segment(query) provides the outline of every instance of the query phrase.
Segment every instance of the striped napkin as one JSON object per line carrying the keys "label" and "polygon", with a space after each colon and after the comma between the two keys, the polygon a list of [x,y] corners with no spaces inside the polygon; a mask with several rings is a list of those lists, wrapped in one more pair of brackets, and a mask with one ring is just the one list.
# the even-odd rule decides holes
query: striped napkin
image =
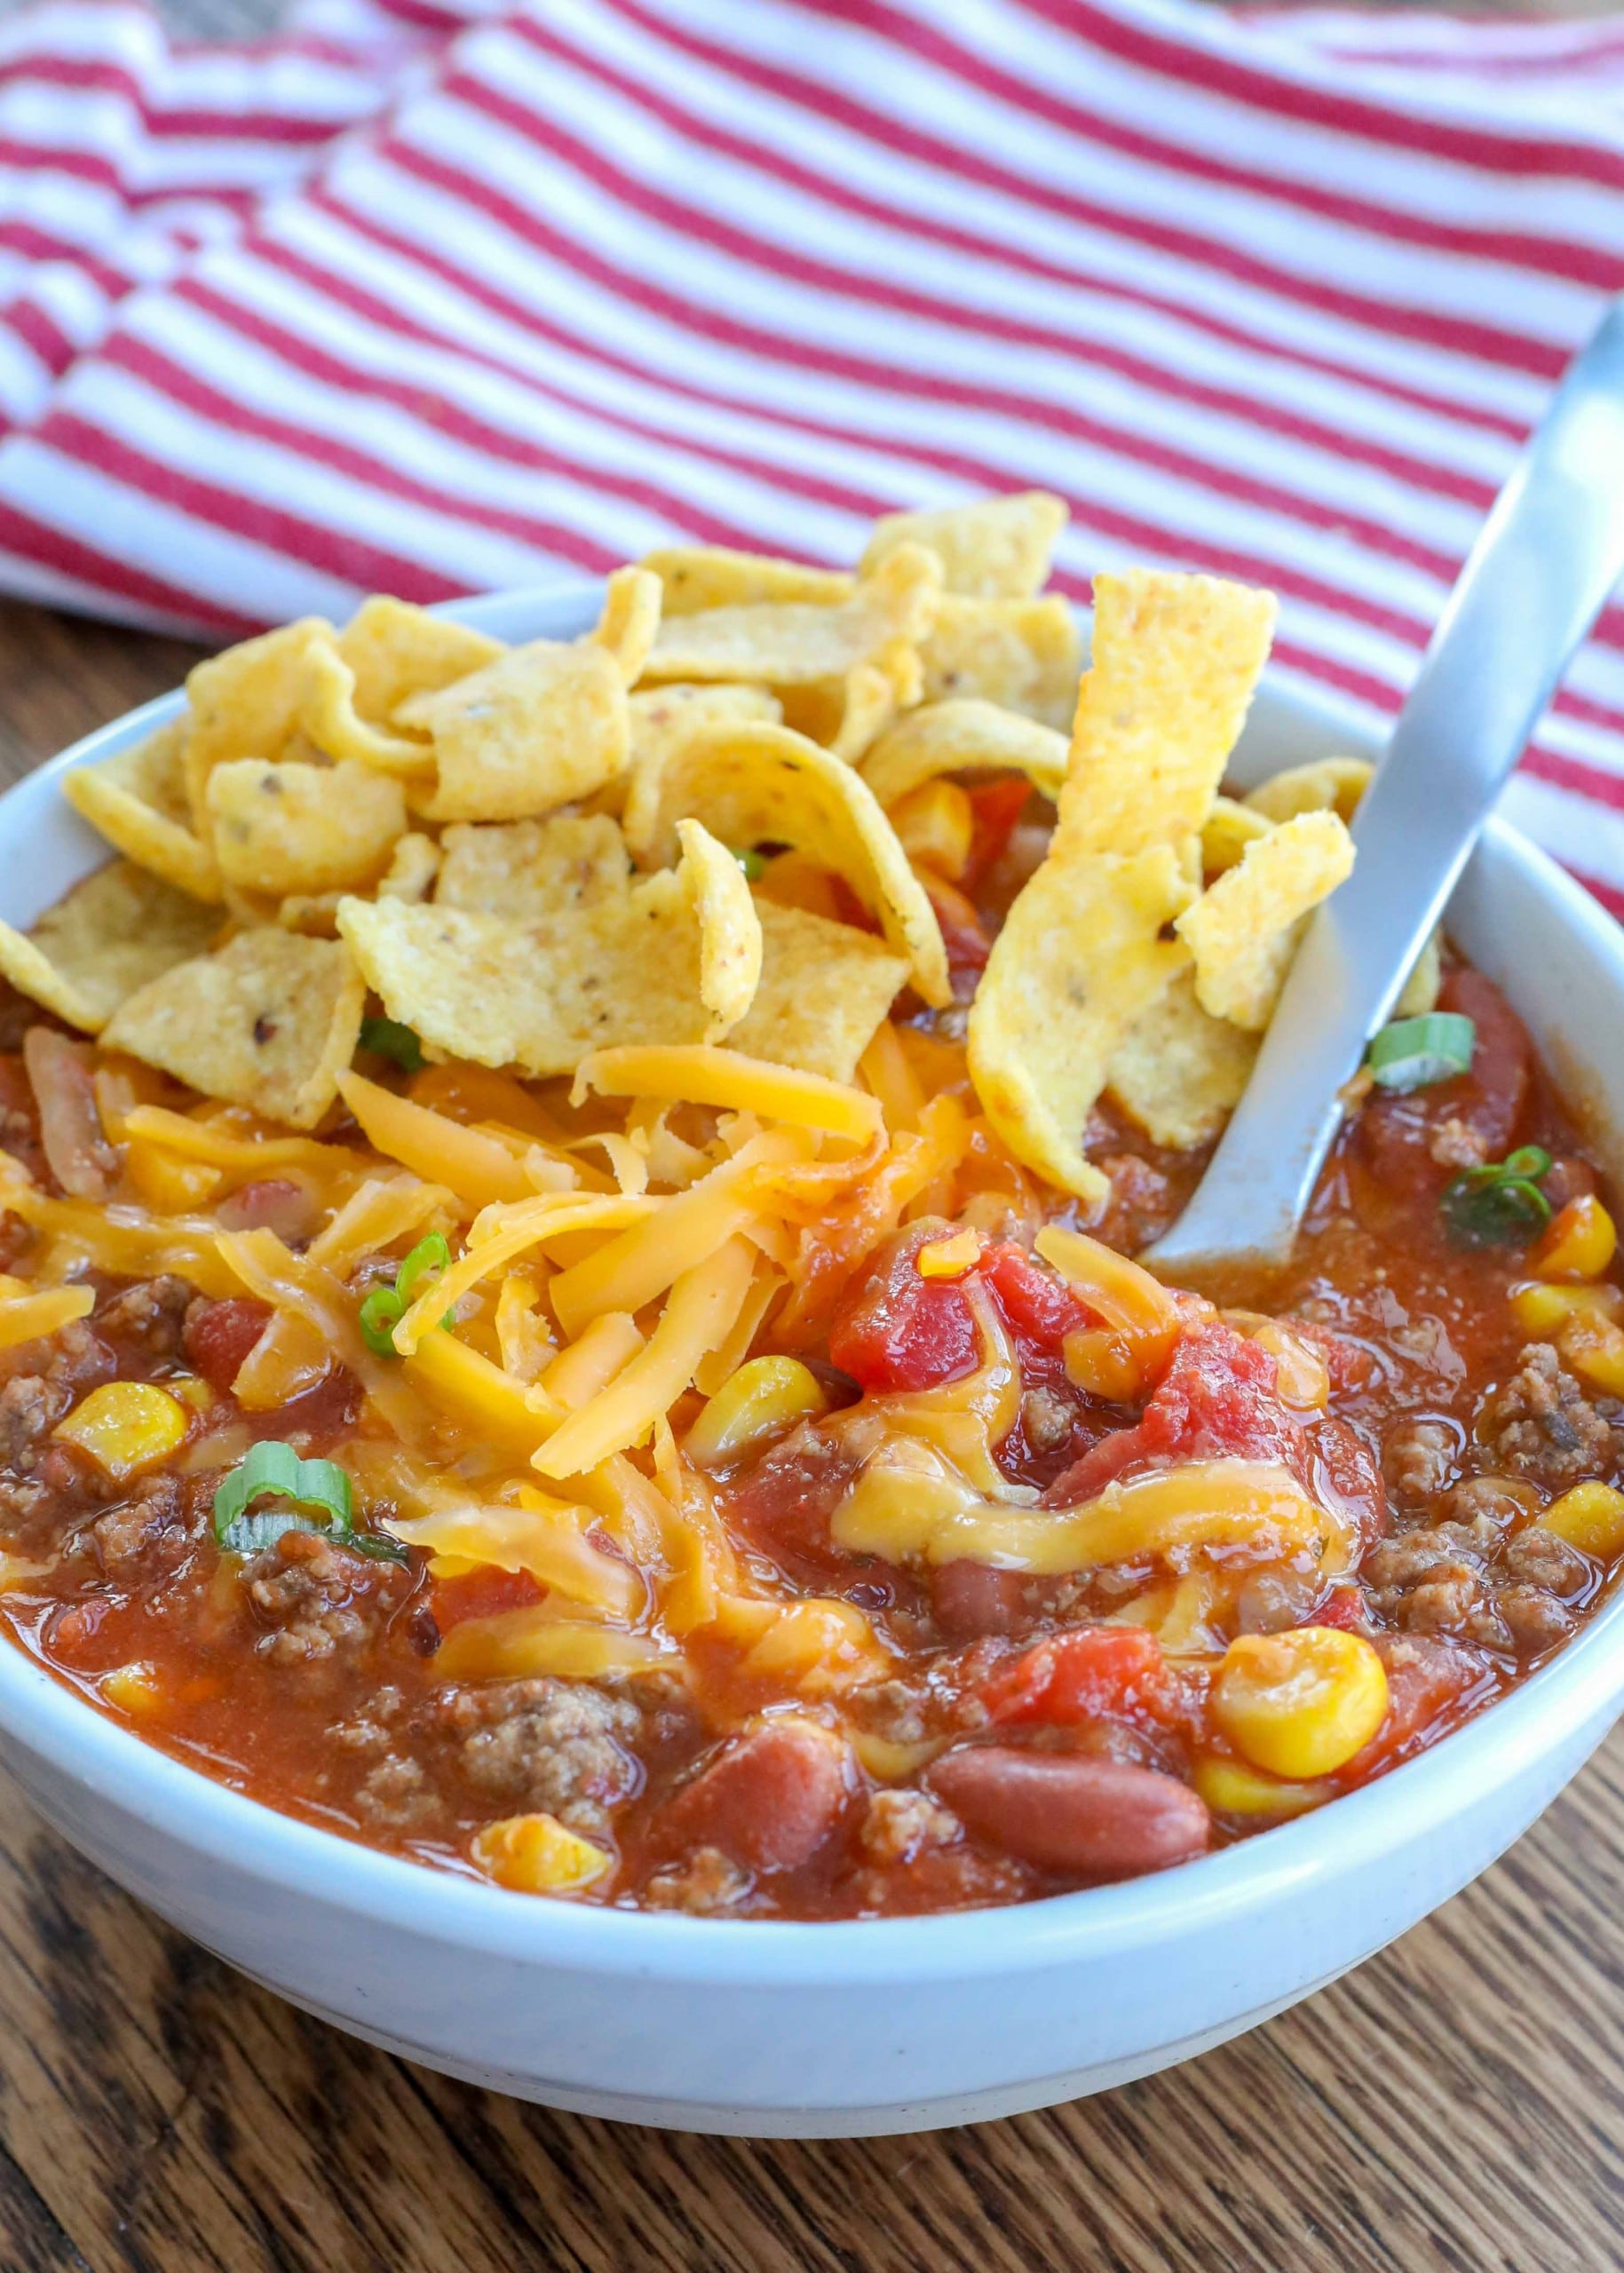
{"label": "striped napkin", "polygon": [[[850,563],[876,511],[1041,484],[1071,501],[1058,582],[1082,596],[1093,568],[1138,559],[1266,582],[1283,596],[1280,662],[1373,716],[1394,710],[1472,535],[1558,373],[1624,278],[1624,21],[1536,25],[1328,12],[1239,15],[1185,0],[303,0],[283,36],[256,48],[177,48],[128,0],[56,0],[0,22],[0,586],[77,609],[221,636],[310,610],[335,615],[370,588],[420,598],[598,571],[676,535]],[[1624,913],[1624,612],[1613,608],[1584,653],[1507,801],[1515,819]]]}

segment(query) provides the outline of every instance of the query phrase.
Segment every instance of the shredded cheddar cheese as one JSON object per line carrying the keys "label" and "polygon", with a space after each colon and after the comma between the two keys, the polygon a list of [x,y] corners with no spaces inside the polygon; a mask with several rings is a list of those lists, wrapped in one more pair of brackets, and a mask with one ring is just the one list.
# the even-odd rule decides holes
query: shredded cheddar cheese
{"label": "shredded cheddar cheese", "polygon": [[716,1045],[625,1047],[598,1052],[581,1061],[572,1095],[577,1101],[593,1089],[605,1096],[677,1100],[754,1113],[764,1121],[790,1123],[865,1144],[880,1131],[882,1113],[876,1097],[820,1075],[753,1058]]}
{"label": "shredded cheddar cheese", "polygon": [[398,1096],[352,1072],[339,1075],[339,1091],[371,1145],[424,1178],[446,1184],[471,1208],[527,1199],[535,1191],[519,1160],[494,1136]]}
{"label": "shredded cheddar cheese", "polygon": [[733,1237],[705,1261],[685,1271],[673,1287],[659,1324],[646,1346],[590,1404],[566,1419],[534,1457],[532,1463],[543,1476],[569,1477],[644,1440],[692,1380],[701,1360],[724,1339],[748,1286],[754,1262],[749,1244]]}
{"label": "shredded cheddar cheese", "polygon": [[679,1276],[717,1253],[744,1227],[763,1204],[758,1173],[793,1161],[804,1149],[795,1131],[778,1131],[752,1136],[729,1160],[685,1192],[662,1201],[655,1215],[623,1232],[593,1255],[560,1272],[549,1288],[553,1310],[566,1333],[577,1335],[594,1315],[606,1311],[634,1312],[669,1287]]}

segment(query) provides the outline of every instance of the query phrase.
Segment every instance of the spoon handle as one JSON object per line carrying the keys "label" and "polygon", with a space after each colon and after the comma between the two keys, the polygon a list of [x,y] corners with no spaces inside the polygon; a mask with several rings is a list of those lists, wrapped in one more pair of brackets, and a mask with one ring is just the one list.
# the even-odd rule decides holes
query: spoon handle
{"label": "spoon handle", "polygon": [[1443,614],[1353,828],[1359,857],[1351,876],[1314,915],[1281,994],[1247,1089],[1188,1208],[1146,1259],[1172,1269],[1224,1260],[1285,1261],[1342,1115],[1338,1092],[1359,1066],[1370,1035],[1388,1018],[1408,973],[1438,920],[1482,827],[1578,646],[1624,570],[1624,300],[1619,300],[1572,365],[1485,522]]}

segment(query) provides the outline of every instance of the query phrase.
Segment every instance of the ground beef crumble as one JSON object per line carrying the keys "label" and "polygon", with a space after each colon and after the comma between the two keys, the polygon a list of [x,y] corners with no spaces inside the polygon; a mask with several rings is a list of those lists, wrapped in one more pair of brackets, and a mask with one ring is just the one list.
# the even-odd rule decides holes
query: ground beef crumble
{"label": "ground beef crumble", "polygon": [[210,1532],[211,1500],[216,1479],[213,1476],[186,1477],[165,1469],[139,1479],[129,1498],[97,1517],[88,1527],[87,1540],[105,1576],[124,1580],[160,1577],[175,1569]]}
{"label": "ground beef crumble", "polygon": [[1405,1419],[1389,1431],[1382,1448],[1382,1473],[1392,1504],[1403,1512],[1423,1508],[1447,1485],[1459,1462],[1460,1433],[1448,1422],[1424,1416]]}
{"label": "ground beef crumble", "polygon": [[194,1295],[186,1280],[167,1273],[149,1281],[135,1283],[113,1295],[96,1312],[96,1325],[104,1334],[133,1346],[144,1358],[154,1363],[171,1363],[180,1356],[186,1317]]}
{"label": "ground beef crumble", "polygon": [[924,1792],[907,1788],[886,1788],[873,1794],[858,1835],[862,1849],[872,1862],[887,1864],[910,1861],[926,1847],[946,1845],[963,1834],[960,1822],[945,1806]]}
{"label": "ground beef crumble", "polygon": [[1610,1477],[1618,1461],[1621,1444],[1610,1403],[1590,1400],[1549,1343],[1535,1342],[1525,1347],[1513,1376],[1484,1400],[1477,1415],[1477,1432],[1498,1466],[1557,1492],[1580,1481]]}
{"label": "ground beef crumble", "polygon": [[382,1827],[408,1830],[424,1822],[437,1810],[438,1794],[423,1763],[407,1754],[391,1752],[370,1770],[355,1794],[357,1809],[366,1821]]}
{"label": "ground beef crumble", "polygon": [[436,1704],[435,1717],[440,1730],[455,1744],[457,1768],[466,1783],[503,1812],[546,1811],[581,1833],[600,1831],[607,1825],[610,1808],[637,1789],[642,1774],[634,1747],[643,1716],[629,1699],[611,1697],[590,1683],[538,1677],[447,1691]]}
{"label": "ground beef crumble", "polygon": [[357,1651],[377,1635],[388,1613],[384,1592],[390,1584],[390,1567],[372,1564],[311,1532],[293,1532],[243,1565],[241,1582],[257,1620],[267,1629],[256,1646],[274,1663],[290,1666],[328,1659],[341,1652]]}
{"label": "ground beef crumble", "polygon": [[1454,1487],[1442,1504],[1471,1517],[1419,1527],[1378,1545],[1366,1558],[1362,1572],[1372,1610],[1387,1623],[1410,1634],[1462,1639],[1478,1646],[1522,1657],[1537,1655],[1567,1636],[1575,1623],[1570,1604],[1588,1588],[1591,1572],[1587,1559],[1554,1534],[1534,1526],[1507,1537],[1506,1525],[1528,1512],[1501,1477],[1481,1477]]}
{"label": "ground beef crumble", "polygon": [[737,1908],[749,1893],[752,1883],[750,1876],[717,1849],[705,1845],[695,1849],[679,1865],[657,1873],[647,1881],[643,1898],[646,1907],[681,1911],[695,1915],[717,1915]]}
{"label": "ground beef crumble", "polygon": [[39,1444],[65,1414],[71,1400],[68,1390],[41,1375],[19,1375],[0,1389],[0,1468],[13,1477],[28,1477],[37,1465]]}

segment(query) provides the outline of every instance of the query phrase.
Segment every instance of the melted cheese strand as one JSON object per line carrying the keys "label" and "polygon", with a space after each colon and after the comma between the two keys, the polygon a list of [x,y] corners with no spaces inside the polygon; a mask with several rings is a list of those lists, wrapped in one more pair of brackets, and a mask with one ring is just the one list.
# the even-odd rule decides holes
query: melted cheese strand
{"label": "melted cheese strand", "polygon": [[517,1507],[495,1502],[458,1502],[416,1518],[395,1518],[388,1526],[393,1535],[438,1558],[450,1557],[511,1572],[526,1572],[545,1588],[620,1623],[630,1623],[642,1609],[647,1593],[642,1579],[629,1564],[594,1548],[583,1532],[595,1517],[591,1510],[554,1500],[529,1486],[520,1486]]}
{"label": "melted cheese strand", "polygon": [[1218,1459],[1155,1469],[1111,1484],[1097,1498],[1071,1509],[1024,1509],[987,1503],[925,1444],[886,1445],[831,1518],[831,1536],[849,1552],[878,1555],[896,1563],[916,1558],[935,1564],[969,1558],[1050,1577],[1139,1558],[1215,1551],[1262,1562],[1308,1552],[1322,1572],[1335,1575],[1352,1566],[1353,1543],[1340,1521],[1307,1497],[1295,1476],[1279,1463]]}
{"label": "melted cheese strand", "polygon": [[320,1336],[329,1352],[357,1376],[374,1407],[401,1438],[410,1443],[421,1430],[421,1418],[416,1399],[399,1369],[372,1356],[360,1334],[354,1301],[339,1280],[307,1256],[296,1256],[272,1232],[263,1229],[236,1233],[216,1232],[215,1244],[221,1259],[250,1294],[304,1321]]}
{"label": "melted cheese strand", "polygon": [[33,1273],[35,1285],[60,1283],[88,1266],[122,1279],[139,1279],[170,1273],[180,1276],[206,1295],[218,1298],[236,1293],[236,1280],[216,1252],[217,1226],[207,1218],[189,1216],[155,1218],[135,1208],[56,1199],[41,1191],[11,1154],[0,1151],[0,1212],[12,1212],[52,1243]]}

